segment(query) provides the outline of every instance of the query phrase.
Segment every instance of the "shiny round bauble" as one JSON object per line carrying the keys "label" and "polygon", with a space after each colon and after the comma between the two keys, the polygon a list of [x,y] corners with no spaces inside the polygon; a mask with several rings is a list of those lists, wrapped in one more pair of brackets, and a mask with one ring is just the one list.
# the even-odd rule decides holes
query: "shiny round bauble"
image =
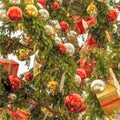
{"label": "shiny round bauble", "polygon": [[13,103],[17,98],[16,94],[12,93],[11,93],[8,95],[9,103]]}
{"label": "shiny round bauble", "polygon": [[21,1],[19,0],[9,0],[9,3],[12,5],[19,5]]}
{"label": "shiny round bauble", "polygon": [[58,45],[62,43],[62,42],[60,37],[55,37],[54,40],[55,44]]}
{"label": "shiny round bauble", "polygon": [[57,10],[61,7],[60,6],[59,2],[56,1],[51,4],[51,9],[53,10]]}
{"label": "shiny round bauble", "polygon": [[69,28],[69,26],[67,22],[63,21],[60,22],[61,31],[63,32],[67,32]]}
{"label": "shiny round bauble", "polygon": [[49,18],[49,12],[45,9],[40,9],[39,11],[40,19],[44,21],[48,20]]}
{"label": "shiny round bauble", "polygon": [[105,84],[102,80],[98,79],[99,80],[94,80],[91,84],[91,89],[93,93],[98,94],[104,91],[105,87]]}
{"label": "shiny round bauble", "polygon": [[95,4],[93,3],[92,3],[88,5],[87,9],[87,13],[92,17],[93,17],[97,16],[98,12],[98,10]]}
{"label": "shiny round bauble", "polygon": [[53,31],[53,27],[49,25],[45,25],[44,28],[45,32],[44,30],[45,34],[46,34],[50,36],[51,34],[52,36]]}
{"label": "shiny round bauble", "polygon": [[79,94],[75,93],[71,93],[73,94],[68,94],[70,95],[66,96],[65,101],[65,105],[67,109],[71,112],[80,112],[82,104],[82,98]]}
{"label": "shiny round bauble", "polygon": [[61,45],[60,43],[58,47],[61,53],[65,53],[67,49],[65,45],[61,43]]}
{"label": "shiny round bauble", "polygon": [[29,57],[29,51],[25,49],[20,49],[18,52],[17,56],[18,60],[23,61],[28,59]]}
{"label": "shiny round bauble", "polygon": [[33,76],[33,74],[29,72],[25,73],[24,77],[27,82],[28,80],[28,82],[32,80]]}
{"label": "shiny round bauble", "polygon": [[77,39],[77,33],[75,31],[71,30],[72,31],[67,32],[67,39],[69,40],[73,40]]}
{"label": "shiny round bauble", "polygon": [[64,45],[65,45],[67,49],[66,52],[66,54],[67,52],[69,56],[72,56],[75,52],[75,48],[73,44],[69,43],[65,43]]}
{"label": "shiny round bauble", "polygon": [[24,12],[25,17],[28,18],[32,18],[37,17],[38,13],[38,11],[35,5],[26,5]]}
{"label": "shiny round bauble", "polygon": [[8,79],[9,85],[10,83],[11,90],[15,91],[13,90],[19,90],[21,86],[21,82],[19,78],[18,77],[13,75],[9,75]]}
{"label": "shiny round bauble", "polygon": [[10,7],[7,12],[7,17],[12,21],[18,21],[22,19],[22,11],[19,7],[15,6],[11,7]]}

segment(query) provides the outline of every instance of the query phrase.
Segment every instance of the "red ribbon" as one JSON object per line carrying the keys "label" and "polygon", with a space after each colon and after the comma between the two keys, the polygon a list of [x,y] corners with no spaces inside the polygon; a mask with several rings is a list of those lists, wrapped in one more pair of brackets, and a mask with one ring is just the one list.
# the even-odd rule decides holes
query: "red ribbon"
{"label": "red ribbon", "polygon": [[120,98],[116,98],[116,99],[110,101],[102,105],[102,109],[104,107],[106,107],[116,102],[120,101]]}

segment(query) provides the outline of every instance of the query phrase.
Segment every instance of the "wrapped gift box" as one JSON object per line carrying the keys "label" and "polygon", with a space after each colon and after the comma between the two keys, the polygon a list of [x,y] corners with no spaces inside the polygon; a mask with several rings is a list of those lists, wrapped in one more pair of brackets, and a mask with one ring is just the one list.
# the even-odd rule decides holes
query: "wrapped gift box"
{"label": "wrapped gift box", "polygon": [[17,76],[17,75],[19,64],[13,60],[8,59],[0,58],[0,65],[1,63],[4,67],[4,69],[8,71],[10,75],[14,75]]}
{"label": "wrapped gift box", "polygon": [[107,81],[105,89],[102,93],[96,95],[99,102],[103,110],[106,114],[113,114],[116,110],[120,109],[120,89],[119,91],[120,87],[120,86],[111,68],[110,71],[110,79],[111,80]]}

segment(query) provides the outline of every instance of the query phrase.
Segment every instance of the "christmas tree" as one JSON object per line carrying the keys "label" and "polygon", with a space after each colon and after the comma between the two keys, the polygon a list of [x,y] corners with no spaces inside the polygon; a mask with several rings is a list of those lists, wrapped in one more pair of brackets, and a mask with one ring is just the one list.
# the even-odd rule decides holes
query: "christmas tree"
{"label": "christmas tree", "polygon": [[[117,119],[116,117],[120,108],[120,93],[119,89],[120,65],[119,61],[120,55],[120,23],[118,19],[120,8],[120,2],[109,0],[37,0],[0,0],[0,20],[2,23],[0,27],[0,56],[1,54],[0,63],[0,119],[3,120],[66,120],[104,120]],[[19,64],[13,60],[8,59],[9,54],[16,55],[18,60],[26,62],[26,66],[30,66],[30,62],[34,62],[34,67],[25,73],[18,76],[17,75]],[[35,55],[35,61],[30,61],[32,55]],[[21,34],[14,36],[18,32]],[[83,37],[86,33],[87,38]],[[82,40],[83,44],[79,45]],[[80,41],[77,39],[81,37]]]}

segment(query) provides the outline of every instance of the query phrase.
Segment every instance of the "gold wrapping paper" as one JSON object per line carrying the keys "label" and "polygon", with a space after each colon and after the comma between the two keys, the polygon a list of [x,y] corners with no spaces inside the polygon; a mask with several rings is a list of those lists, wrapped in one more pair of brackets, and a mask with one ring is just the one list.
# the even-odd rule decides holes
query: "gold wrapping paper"
{"label": "gold wrapping paper", "polygon": [[110,70],[110,79],[107,83],[105,89],[102,93],[96,95],[99,102],[103,110],[106,114],[113,114],[116,110],[120,109],[120,89],[119,91],[120,87],[120,86],[111,68]]}

